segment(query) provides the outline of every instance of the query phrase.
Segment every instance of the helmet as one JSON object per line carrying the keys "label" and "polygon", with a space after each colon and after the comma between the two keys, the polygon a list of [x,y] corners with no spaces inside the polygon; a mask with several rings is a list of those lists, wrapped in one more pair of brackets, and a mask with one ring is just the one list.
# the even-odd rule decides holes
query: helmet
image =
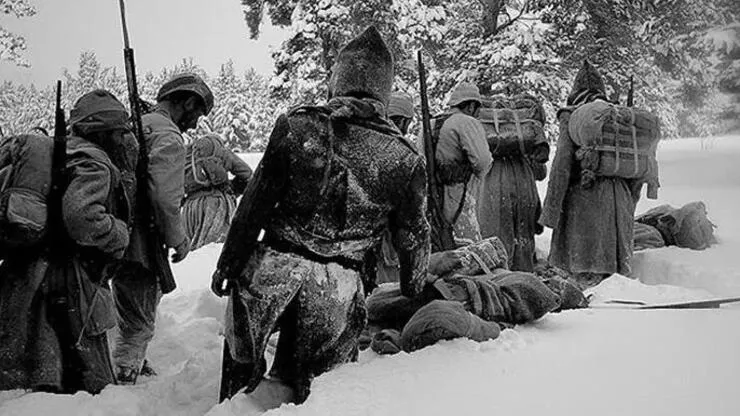
{"label": "helmet", "polygon": [[203,79],[198,76],[198,75],[190,73],[184,73],[175,76],[161,87],[156,98],[157,102],[160,102],[164,100],[170,95],[178,91],[186,91],[194,93],[200,97],[203,101],[206,109],[205,114],[207,115],[212,110],[214,103],[214,97],[212,92]]}
{"label": "helmet", "polygon": [[392,93],[387,109],[387,115],[389,118],[395,116],[401,116],[410,119],[414,117],[414,106],[411,98],[408,94],[402,93]]}
{"label": "helmet", "polygon": [[69,126],[78,134],[85,135],[96,132],[117,129],[129,129],[130,125],[128,120],[129,116],[123,104],[112,94],[106,90],[100,89],[96,89],[80,97],[76,102],[70,113]]}
{"label": "helmet", "polygon": [[456,86],[452,93],[448,103],[449,107],[459,106],[458,105],[467,101],[474,101],[478,103],[478,104],[482,104],[482,98],[480,94],[479,90],[477,86],[471,83],[467,82],[462,82]]}

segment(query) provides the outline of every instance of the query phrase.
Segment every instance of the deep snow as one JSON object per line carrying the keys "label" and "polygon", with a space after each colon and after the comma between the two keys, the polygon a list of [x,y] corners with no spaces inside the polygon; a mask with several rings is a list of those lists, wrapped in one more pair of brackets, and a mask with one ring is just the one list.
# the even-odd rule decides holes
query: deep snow
{"label": "deep snow", "polygon": [[[301,406],[287,405],[267,413],[271,415],[392,415],[508,414],[589,415],[740,415],[740,395],[735,394],[740,378],[740,305],[730,305],[717,310],[649,311],[595,309],[551,314],[536,323],[504,331],[499,339],[479,344],[465,340],[447,341],[414,353],[380,357],[368,351],[361,354],[359,363],[347,364],[316,379],[310,399]],[[0,415],[245,415],[250,405],[243,395],[217,406],[224,301],[211,294],[207,286],[221,247],[212,244],[192,254],[174,269],[180,286],[174,293],[163,298],[157,324],[157,332],[148,355],[161,374],[134,387],[111,386],[95,397],[82,392],[76,395],[26,394],[20,391],[0,392]],[[659,151],[662,186],[658,201],[641,200],[637,213],[664,202],[677,206],[695,200],[705,200],[721,243],[701,253],[672,247],[635,253],[634,274],[644,283],[615,275],[594,289],[595,300],[622,299],[666,302],[724,296],[740,296],[740,220],[736,212],[740,198],[740,136],[706,140],[691,139],[662,142]],[[541,253],[547,252],[550,237],[548,232],[536,240]],[[245,155],[245,159],[254,167],[260,155]]]}

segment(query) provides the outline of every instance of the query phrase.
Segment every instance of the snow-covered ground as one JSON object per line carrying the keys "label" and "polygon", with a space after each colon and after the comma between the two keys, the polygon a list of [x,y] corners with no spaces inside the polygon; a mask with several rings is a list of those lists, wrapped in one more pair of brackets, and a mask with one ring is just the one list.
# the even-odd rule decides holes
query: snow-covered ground
{"label": "snow-covered ground", "polygon": [[[310,399],[301,406],[285,405],[267,415],[462,415],[474,414],[623,415],[740,415],[740,306],[731,305],[715,310],[667,310],[649,311],[594,309],[551,314],[536,323],[504,331],[499,339],[483,343],[460,340],[444,342],[409,355],[378,356],[369,351],[361,354],[359,363],[347,364],[316,379]],[[82,392],[72,396],[0,391],[0,415],[205,415],[214,416],[249,415],[249,404],[243,396],[217,406],[224,301],[212,295],[207,286],[221,247],[212,244],[192,254],[182,263],[174,266],[180,288],[162,300],[157,332],[148,355],[161,374],[134,387],[111,386],[95,397]],[[595,289],[595,299],[622,299],[661,302],[740,295],[740,161],[740,136],[708,140],[687,140],[661,142],[659,153],[662,186],[658,201],[641,200],[637,213],[664,202],[677,206],[696,200],[705,200],[720,243],[705,251],[666,248],[635,253],[634,271],[641,282],[614,275]],[[549,243],[547,234],[537,239],[539,249],[545,253]],[[254,167],[260,155],[244,155]]]}

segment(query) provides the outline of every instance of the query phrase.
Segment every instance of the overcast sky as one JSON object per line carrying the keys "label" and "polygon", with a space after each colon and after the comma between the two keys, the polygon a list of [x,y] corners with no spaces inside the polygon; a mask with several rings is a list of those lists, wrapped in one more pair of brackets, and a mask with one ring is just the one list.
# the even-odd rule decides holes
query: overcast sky
{"label": "overcast sky", "polygon": [[[138,73],[157,71],[166,66],[174,66],[184,58],[191,57],[209,73],[215,73],[221,64],[232,58],[239,70],[253,67],[262,74],[271,74],[273,65],[269,47],[278,47],[284,36],[282,31],[265,26],[258,42],[249,39],[239,0],[126,0],[126,9],[131,45],[134,49]],[[93,50],[104,67],[115,65],[122,69],[122,52],[123,44],[118,0],[30,0],[38,12],[35,16],[19,19],[8,17],[0,17],[0,24],[7,29],[26,38],[27,49],[24,55],[32,68],[20,68],[5,62],[0,63],[0,78],[19,82],[52,85],[62,72],[62,68],[76,70],[80,52],[87,50]]]}

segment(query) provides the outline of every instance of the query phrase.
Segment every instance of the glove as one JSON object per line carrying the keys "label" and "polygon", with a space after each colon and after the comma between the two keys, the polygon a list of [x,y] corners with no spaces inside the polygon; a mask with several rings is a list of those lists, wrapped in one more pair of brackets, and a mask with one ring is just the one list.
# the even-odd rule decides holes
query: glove
{"label": "glove", "polygon": [[430,254],[429,262],[429,266],[428,270],[430,274],[439,276],[459,268],[462,266],[462,255],[457,251],[447,251],[443,252],[438,252]]}
{"label": "glove", "polygon": [[[211,288],[212,292],[217,296],[222,297],[228,293],[230,289],[230,285],[224,274],[218,268],[214,273],[212,277]],[[226,283],[226,285],[223,284]]]}
{"label": "glove", "polygon": [[183,241],[174,248],[174,252],[171,257],[172,263],[178,263],[186,258],[190,250],[190,240],[186,237]]}
{"label": "glove", "polygon": [[[245,290],[249,291],[247,280],[243,276],[239,276],[233,279],[229,279],[223,271],[219,269],[217,269],[212,276],[211,289],[216,296],[222,297],[229,294],[233,288],[237,287],[244,288]],[[261,296],[254,294],[256,298]]]}

